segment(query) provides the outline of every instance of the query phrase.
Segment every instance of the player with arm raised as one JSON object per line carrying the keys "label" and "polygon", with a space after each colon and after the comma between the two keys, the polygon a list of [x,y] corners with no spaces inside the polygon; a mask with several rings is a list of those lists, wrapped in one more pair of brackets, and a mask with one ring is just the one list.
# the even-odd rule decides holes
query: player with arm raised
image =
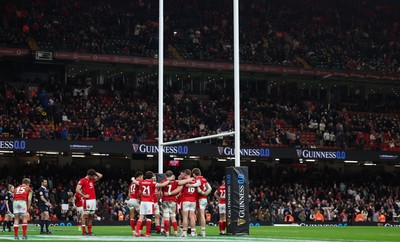
{"label": "player with arm raised", "polygon": [[198,196],[197,198],[199,214],[200,218],[201,232],[201,237],[205,237],[206,234],[205,229],[206,223],[205,214],[205,210],[207,206],[208,202],[207,200],[207,196],[211,193],[212,189],[208,182],[201,174],[201,172],[199,168],[194,168],[192,171],[193,176],[196,180],[196,184],[200,186],[197,187]]}
{"label": "player with arm raised", "polygon": [[19,224],[19,220],[22,220],[22,225],[23,235],[22,239],[26,240],[27,238],[27,229],[28,223],[27,225],[28,217],[28,210],[30,209],[32,202],[32,189],[29,187],[30,183],[30,179],[26,178],[24,178],[21,185],[17,187],[14,191],[14,197],[13,206],[15,219],[14,220],[14,231],[15,239],[17,240],[19,239],[18,234]]}
{"label": "player with arm raised", "polygon": [[137,181],[136,179],[132,178],[132,182],[137,185],[138,185],[141,193],[140,214],[139,219],[136,226],[136,231],[135,236],[138,237],[140,236],[139,231],[146,216],[146,237],[150,237],[151,223],[151,219],[154,214],[154,199],[156,188],[160,187],[164,187],[169,184],[169,180],[163,183],[157,183],[152,180],[154,173],[148,170],[145,174],[145,180],[141,180]]}
{"label": "player with arm raised", "polygon": [[[48,183],[46,179],[42,179],[41,182],[41,187],[40,187],[38,192],[39,192],[38,206],[41,214],[40,221],[40,225],[41,231],[40,229],[40,234],[52,234],[49,230],[49,213],[51,206],[50,201],[49,192],[47,188],[47,183]],[[44,226],[46,226],[46,232],[43,231]]]}
{"label": "player with arm raised", "polygon": [[[135,220],[138,213],[139,215],[140,207],[140,190],[139,186],[132,182],[129,187],[129,193],[128,191],[129,201],[128,199],[127,206],[129,207],[130,211],[130,224],[132,231],[133,235],[135,235]],[[135,180],[140,181],[138,180],[143,180],[143,173],[139,171],[135,173]]]}
{"label": "player with arm raised", "polygon": [[218,203],[219,209],[219,213],[220,217],[219,222],[220,235],[221,235],[225,234],[226,224],[226,203],[225,184],[225,180],[222,180],[222,182],[219,188],[215,191],[214,195],[219,201],[219,205]]}
{"label": "player with arm raised", "polygon": [[181,191],[183,187],[177,183],[179,182],[175,180],[175,176],[173,174],[170,170],[165,173],[166,177],[166,179],[170,179],[171,181],[167,186],[162,189],[163,194],[163,199],[162,208],[164,221],[165,231],[165,236],[169,237],[170,223],[170,218],[172,223],[172,224],[174,231],[174,235],[178,237],[178,227],[176,219],[177,205],[177,197],[178,195]]}
{"label": "player with arm raised", "polygon": [[4,201],[5,201],[6,211],[5,218],[3,222],[3,232],[5,232],[5,228],[6,226],[8,227],[8,231],[11,232],[11,227],[12,221],[14,217],[13,212],[13,202],[14,190],[14,186],[10,184],[9,183],[7,193],[6,193]]}
{"label": "player with arm raised", "polygon": [[94,233],[92,231],[92,227],[93,217],[96,210],[96,199],[95,188],[94,184],[104,176],[93,169],[89,169],[86,176],[79,181],[75,191],[84,198],[84,202],[83,206],[84,210],[84,216],[87,221],[88,227],[88,233],[86,233],[86,227],[82,223],[82,235],[89,235],[94,236]]}

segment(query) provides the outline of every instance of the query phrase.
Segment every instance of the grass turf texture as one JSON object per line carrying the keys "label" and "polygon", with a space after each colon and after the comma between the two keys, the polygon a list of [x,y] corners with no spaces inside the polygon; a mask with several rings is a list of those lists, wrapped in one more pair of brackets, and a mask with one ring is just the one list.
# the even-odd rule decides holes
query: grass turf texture
{"label": "grass turf texture", "polygon": [[[129,226],[98,226],[92,228],[97,236],[81,236],[76,227],[51,227],[53,235],[39,235],[39,227],[28,227],[28,240],[39,241],[109,241],[205,241],[213,241],[217,242],[228,241],[400,241],[400,227],[358,227],[354,226],[348,227],[274,227],[270,226],[258,227],[250,227],[250,236],[219,236],[218,227],[207,227],[207,238],[196,237],[178,238],[172,236],[168,238],[153,234],[151,238],[134,238]],[[14,240],[13,233],[0,233],[0,241],[5,241]],[[198,227],[197,232],[201,231]],[[20,239],[21,235],[22,231],[20,231]]]}

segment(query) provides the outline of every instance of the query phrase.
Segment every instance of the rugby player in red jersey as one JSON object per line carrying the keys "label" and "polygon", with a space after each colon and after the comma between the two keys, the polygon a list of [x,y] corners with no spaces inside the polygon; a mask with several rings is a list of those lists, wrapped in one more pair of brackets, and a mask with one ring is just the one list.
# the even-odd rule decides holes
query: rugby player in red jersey
{"label": "rugby player in red jersey", "polygon": [[77,193],[75,193],[73,198],[74,210],[75,208],[77,212],[78,222],[78,231],[81,231],[81,225],[82,227],[84,223],[85,225],[85,221],[83,217],[83,197]]}
{"label": "rugby player in red jersey", "polygon": [[86,228],[82,222],[82,235],[89,235],[94,236],[94,233],[92,231],[92,225],[93,219],[96,209],[96,199],[95,188],[94,184],[104,176],[93,169],[89,169],[86,176],[79,181],[75,191],[84,198],[83,204],[84,214],[85,220],[87,220],[88,228],[88,233],[86,233]]}
{"label": "rugby player in red jersey", "polygon": [[222,180],[222,182],[219,188],[215,191],[214,195],[219,201],[219,205],[218,203],[219,209],[220,218],[219,223],[220,235],[221,235],[225,234],[226,224],[226,199],[225,180]]}
{"label": "rugby player in red jersey", "polygon": [[186,185],[182,189],[181,193],[182,199],[182,219],[183,227],[181,237],[187,237],[187,232],[189,224],[191,228],[191,235],[196,237],[196,225],[194,215],[195,215],[196,207],[197,196],[198,194],[196,186],[196,181],[193,179],[191,179],[191,172],[188,168],[181,173],[183,179],[178,182],[179,185]]}
{"label": "rugby player in red jersey", "polygon": [[145,216],[146,218],[146,237],[150,237],[151,223],[151,219],[154,214],[154,199],[156,188],[161,187],[168,186],[169,180],[163,183],[157,183],[152,180],[154,173],[148,170],[145,174],[145,180],[141,180],[137,181],[136,179],[132,178],[132,182],[137,185],[138,185],[141,193],[140,214],[139,219],[136,226],[136,231],[135,236],[140,237],[139,230],[142,226]]}
{"label": "rugby player in red jersey", "polygon": [[207,196],[211,193],[212,189],[207,180],[202,176],[201,177],[201,172],[199,168],[194,168],[192,171],[193,176],[195,179],[198,186],[197,189],[198,195],[197,200],[197,204],[199,212],[201,231],[200,235],[204,238],[206,234],[205,229],[206,223],[205,214],[205,210],[208,203],[207,198]]}
{"label": "rugby player in red jersey", "polygon": [[[129,198],[127,205],[129,207],[130,211],[130,224],[132,231],[133,235],[135,235],[135,221],[136,217],[139,213],[140,209],[140,190],[139,186],[132,182],[130,186],[129,185],[129,190],[128,194]],[[135,173],[135,180],[140,181],[138,180],[143,180],[143,173],[139,171]]]}
{"label": "rugby player in red jersey", "polygon": [[178,237],[178,225],[176,220],[177,204],[177,195],[179,194],[183,187],[177,183],[179,182],[177,180],[176,182],[173,172],[169,170],[165,173],[166,177],[166,179],[170,179],[170,183],[167,186],[162,189],[163,194],[163,201],[162,205],[163,217],[165,229],[165,236],[169,237],[170,225],[170,219],[171,219],[173,230],[174,228],[174,235]]}
{"label": "rugby player in red jersey", "polygon": [[14,221],[14,231],[15,239],[17,240],[19,239],[18,234],[19,222],[20,218],[22,221],[22,225],[23,235],[22,239],[26,240],[27,238],[28,215],[28,211],[31,206],[32,200],[32,190],[29,186],[30,182],[30,179],[26,178],[24,178],[21,185],[14,189],[14,199],[13,204],[15,220]]}

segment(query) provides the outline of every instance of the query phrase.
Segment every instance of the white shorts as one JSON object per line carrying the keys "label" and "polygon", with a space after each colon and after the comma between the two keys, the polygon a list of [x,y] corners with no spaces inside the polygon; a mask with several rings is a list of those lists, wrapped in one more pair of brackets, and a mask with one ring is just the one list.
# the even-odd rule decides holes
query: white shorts
{"label": "white shorts", "polygon": [[160,207],[158,203],[154,203],[154,214],[156,215],[160,215]]}
{"label": "white shorts", "polygon": [[182,202],[182,211],[193,211],[193,213],[196,209],[196,202]]}
{"label": "white shorts", "polygon": [[77,213],[78,215],[82,215],[83,213],[83,206],[81,207],[77,207]]}
{"label": "white shorts", "polygon": [[175,202],[171,201],[166,201],[162,203],[162,206],[163,216],[168,218],[171,217],[175,217],[176,215],[177,208],[177,204]]}
{"label": "white shorts", "polygon": [[140,215],[153,215],[154,213],[154,202],[148,202],[142,201],[140,204]]}
{"label": "white shorts", "polygon": [[201,210],[205,210],[207,206],[208,203],[207,198],[202,198],[198,200],[199,207]]}
{"label": "white shorts", "polygon": [[84,204],[83,206],[84,210],[84,214],[86,215],[90,214],[94,214],[95,213],[97,209],[96,204],[96,199],[91,199],[89,200],[84,200]]}
{"label": "white shorts", "polygon": [[14,200],[13,203],[13,210],[14,214],[27,215],[28,213],[27,206],[27,202],[23,200]]}
{"label": "white shorts", "polygon": [[226,204],[220,204],[218,205],[219,209],[219,214],[226,214]]}
{"label": "white shorts", "polygon": [[136,199],[130,198],[127,202],[127,207],[128,205],[129,209],[135,209],[137,211],[141,210],[140,209],[140,203],[138,199]]}

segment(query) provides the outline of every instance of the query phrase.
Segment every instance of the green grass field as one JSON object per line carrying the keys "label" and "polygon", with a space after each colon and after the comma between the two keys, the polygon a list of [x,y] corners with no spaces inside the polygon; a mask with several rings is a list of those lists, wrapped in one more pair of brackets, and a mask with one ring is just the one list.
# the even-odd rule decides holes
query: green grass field
{"label": "green grass field", "polygon": [[[256,227],[250,227],[250,236],[243,236],[239,237],[229,236],[219,236],[218,227],[207,227],[207,238],[197,237],[188,237],[184,238],[176,237],[163,237],[158,235],[154,235],[150,238],[134,238],[128,226],[100,226],[92,228],[96,235],[92,237],[85,236],[81,236],[76,227],[52,227],[53,235],[39,235],[39,227],[28,227],[28,240],[43,241],[71,241],[75,242],[82,241],[171,241],[213,241],[217,242],[228,241],[400,241],[400,227],[358,227],[354,226],[350,227],[274,227],[270,226]],[[0,233],[0,241],[14,240],[13,233]]]}

